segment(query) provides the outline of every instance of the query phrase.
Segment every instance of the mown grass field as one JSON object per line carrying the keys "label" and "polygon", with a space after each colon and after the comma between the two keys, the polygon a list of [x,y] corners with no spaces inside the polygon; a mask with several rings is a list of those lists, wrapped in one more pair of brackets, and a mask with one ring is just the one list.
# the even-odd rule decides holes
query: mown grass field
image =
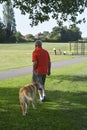
{"label": "mown grass field", "polygon": [[[18,95],[19,88],[23,86],[29,82],[31,82],[31,75],[28,75],[10,79],[6,80],[0,81],[0,130],[87,130],[87,62],[83,62],[83,63],[76,64],[53,70],[52,71],[51,76],[47,76],[46,85],[46,89],[47,101],[43,103],[41,103],[37,101],[38,97],[38,93],[37,92],[36,101],[36,105],[37,109],[33,110],[31,105],[30,103],[29,115],[25,116],[26,117],[22,116],[21,110],[19,102]],[[3,70],[14,68],[18,68],[26,66],[32,65],[31,59],[31,55],[32,51],[34,48],[34,44],[6,44],[4,45],[0,44],[0,69]],[[51,56],[51,60],[53,61],[57,61],[75,57],[77,56],[67,55],[54,55],[53,51],[53,47],[57,48],[57,47],[62,49],[63,50],[68,47],[67,44],[62,45],[58,44],[52,44],[44,43],[43,47],[48,50]]]}
{"label": "mown grass field", "polygon": [[[30,106],[29,115],[25,116],[26,117],[22,116],[22,115],[19,103],[18,94],[19,88],[29,82],[31,82],[31,75],[24,76],[7,80],[1,81],[0,82],[0,130],[87,130],[87,62],[83,62],[78,64],[54,70],[52,72],[51,76],[48,76],[46,82],[46,88],[47,102],[41,103],[37,102],[37,100],[36,101],[36,105],[37,109],[33,110],[31,104]],[[38,98],[38,93],[36,97],[37,98]]]}
{"label": "mown grass field", "polygon": [[[32,58],[32,52],[34,49],[34,43],[30,43],[28,44],[0,44],[0,70],[5,70],[9,69],[16,68],[24,67],[32,65],[31,56]],[[69,52],[69,43],[63,43],[65,44],[59,43],[43,43],[43,48],[48,50],[50,54],[51,58],[51,61],[56,61],[72,58],[76,57],[75,56],[69,55],[59,55],[58,52],[59,54],[59,49],[60,49],[62,53],[64,51]],[[58,55],[54,55],[53,47],[54,48],[56,48],[57,54]]]}

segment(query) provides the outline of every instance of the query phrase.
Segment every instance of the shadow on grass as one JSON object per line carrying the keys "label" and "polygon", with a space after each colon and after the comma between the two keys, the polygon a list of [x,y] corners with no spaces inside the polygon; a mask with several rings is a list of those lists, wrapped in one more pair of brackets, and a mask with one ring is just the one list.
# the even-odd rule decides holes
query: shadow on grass
{"label": "shadow on grass", "polygon": [[63,80],[76,81],[86,81],[87,83],[87,76],[84,76],[80,75],[82,76],[76,75],[52,75],[49,77],[47,77],[51,80],[55,79],[58,80],[63,81]]}
{"label": "shadow on grass", "polygon": [[[19,104],[18,95],[18,88],[0,88],[0,130],[87,130],[87,93],[85,92],[74,93],[72,92],[66,92],[54,90],[55,91],[46,91],[48,97],[46,102],[42,103],[36,102],[37,109],[33,111],[31,105],[29,111],[30,112],[28,116],[24,117],[22,116],[21,111]],[[70,80],[74,79],[72,78],[74,77],[70,77]],[[67,77],[63,78],[67,80]],[[62,76],[62,74],[60,77],[61,80]],[[59,79],[59,76],[58,77]]]}

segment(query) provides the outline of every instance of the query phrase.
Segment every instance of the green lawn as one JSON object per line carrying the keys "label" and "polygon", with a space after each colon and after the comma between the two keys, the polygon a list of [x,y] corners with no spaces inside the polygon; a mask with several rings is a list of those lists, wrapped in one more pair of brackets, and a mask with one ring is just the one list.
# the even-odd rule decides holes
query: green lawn
{"label": "green lawn", "polygon": [[[34,49],[34,43],[29,43],[27,44],[0,44],[0,70],[5,70],[9,69],[16,68],[24,67],[32,65],[31,56],[32,58],[32,52]],[[51,58],[51,61],[58,61],[66,59],[68,59],[76,57],[77,56],[67,55],[59,55],[59,50],[58,52],[59,48],[63,53],[64,49],[66,52],[69,52],[69,43],[63,43],[65,44],[59,43],[43,43],[43,48],[48,50],[50,54]],[[54,55],[53,48],[56,48],[57,52],[57,55]]]}
{"label": "green lawn", "polygon": [[[51,76],[47,76],[46,85],[47,102],[43,103],[40,103],[36,101],[36,105],[37,109],[36,110],[32,110],[32,106],[30,104],[30,112],[28,116],[23,117],[21,111],[18,98],[18,94],[19,88],[25,85],[26,83],[31,82],[31,75],[24,76],[7,80],[3,81],[0,81],[0,130],[87,130],[87,62],[83,62],[78,64],[65,67],[59,69],[53,70]],[[37,93],[37,97],[38,99],[38,95]]]}

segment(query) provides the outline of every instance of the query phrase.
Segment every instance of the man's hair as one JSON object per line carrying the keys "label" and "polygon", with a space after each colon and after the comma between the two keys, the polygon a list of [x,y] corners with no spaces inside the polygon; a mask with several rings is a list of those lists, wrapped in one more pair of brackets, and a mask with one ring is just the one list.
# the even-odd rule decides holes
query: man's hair
{"label": "man's hair", "polygon": [[42,41],[40,40],[36,40],[35,45],[36,46],[42,46]]}

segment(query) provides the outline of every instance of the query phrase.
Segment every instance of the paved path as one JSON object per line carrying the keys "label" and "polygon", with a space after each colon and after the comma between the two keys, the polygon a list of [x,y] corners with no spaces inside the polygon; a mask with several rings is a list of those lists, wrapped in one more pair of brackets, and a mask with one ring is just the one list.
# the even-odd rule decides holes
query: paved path
{"label": "paved path", "polygon": [[[30,66],[28,67],[27,67],[15,69],[8,70],[4,71],[0,71],[0,80],[3,80],[16,77],[19,76],[25,75],[32,74],[32,67]],[[82,57],[84,58],[75,58],[61,61],[57,62],[52,62],[52,69],[60,68],[66,66],[68,66],[72,64],[76,64],[82,62],[87,61],[87,57]]]}

